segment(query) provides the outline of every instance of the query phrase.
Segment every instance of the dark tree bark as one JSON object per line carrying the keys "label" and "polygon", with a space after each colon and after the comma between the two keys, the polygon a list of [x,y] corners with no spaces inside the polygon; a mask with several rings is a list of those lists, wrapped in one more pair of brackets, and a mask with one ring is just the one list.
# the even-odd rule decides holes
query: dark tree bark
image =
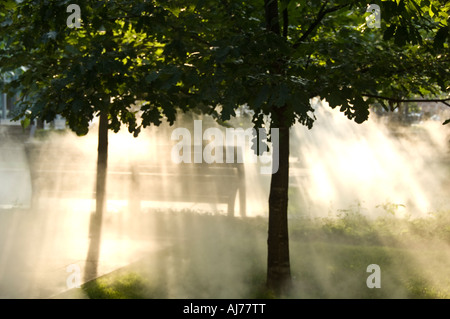
{"label": "dark tree bark", "polygon": [[288,215],[288,198],[289,176],[289,127],[279,127],[279,170],[272,176],[270,188],[269,203],[268,245],[267,287],[278,295],[288,293],[291,287],[290,257],[289,252]]}
{"label": "dark tree bark", "polygon": [[[289,127],[286,123],[285,117],[286,107],[278,109],[276,113],[272,115],[272,126],[279,129],[279,166],[278,171],[273,174],[271,180],[269,200],[268,246],[267,281],[267,287],[277,295],[279,296],[288,292],[291,287],[290,258],[289,253],[288,218],[288,198],[289,176]],[[266,25],[267,29],[279,35],[281,34],[278,9],[278,0],[265,0],[265,7]],[[281,66],[275,63],[272,72],[277,73],[282,73]],[[283,17],[287,24],[287,10]],[[285,25],[284,33],[288,32]]]}
{"label": "dark tree bark", "polygon": [[277,34],[280,34],[279,14],[278,11],[278,0],[264,0],[265,4],[265,16],[266,26],[267,30],[271,31]]}
{"label": "dark tree bark", "polygon": [[97,169],[96,186],[96,211],[91,215],[90,226],[90,230],[89,234],[90,238],[89,248],[86,262],[85,273],[85,281],[91,280],[97,277],[98,273],[98,265],[100,253],[102,220],[106,197],[106,182],[107,172],[108,150],[108,115],[105,111],[100,114],[99,126],[98,149]]}

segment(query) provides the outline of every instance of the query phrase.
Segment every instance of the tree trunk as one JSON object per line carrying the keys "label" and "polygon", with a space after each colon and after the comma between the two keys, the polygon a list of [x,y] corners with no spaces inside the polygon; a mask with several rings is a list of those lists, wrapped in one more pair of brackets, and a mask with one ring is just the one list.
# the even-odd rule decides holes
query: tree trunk
{"label": "tree trunk", "polygon": [[289,250],[288,215],[288,198],[289,176],[289,128],[285,127],[279,127],[279,168],[277,172],[272,175],[270,188],[269,203],[268,243],[267,285],[267,287],[277,295],[288,293],[291,286],[290,259]]}
{"label": "tree trunk", "polygon": [[[288,198],[289,176],[289,128],[285,123],[284,112],[286,112],[286,107],[278,109],[277,114],[272,114],[272,124],[275,128],[279,128],[279,167],[277,172],[272,175],[270,188],[269,203],[268,246],[267,281],[267,287],[278,296],[287,293],[291,287],[288,224]],[[278,4],[278,0],[265,0],[265,11],[266,29],[280,35],[281,31],[279,21]],[[273,73],[282,73],[281,66],[274,63]],[[284,18],[287,19],[287,11]],[[276,160],[274,156],[273,164]]]}
{"label": "tree trunk", "polygon": [[85,270],[85,281],[91,280],[97,277],[99,257],[100,255],[102,220],[106,197],[106,182],[107,172],[108,150],[108,115],[105,111],[100,114],[99,127],[98,152],[96,187],[96,211],[91,216],[89,237],[90,235],[90,241]]}

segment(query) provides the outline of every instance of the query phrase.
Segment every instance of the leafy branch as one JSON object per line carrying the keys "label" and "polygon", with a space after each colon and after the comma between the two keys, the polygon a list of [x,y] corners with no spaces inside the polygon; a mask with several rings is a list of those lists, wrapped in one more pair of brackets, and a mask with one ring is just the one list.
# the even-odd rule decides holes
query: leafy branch
{"label": "leafy branch", "polygon": [[[450,103],[447,101],[450,101],[450,98],[436,99],[405,99],[382,96],[381,96],[370,94],[362,94],[362,96],[382,100],[386,100],[390,102],[397,103],[410,102],[425,103],[430,102],[439,103],[439,102],[444,104],[449,107],[450,107]],[[450,122],[450,118],[443,123],[443,125],[449,124]]]}
{"label": "leafy branch", "polygon": [[315,20],[309,27],[296,43],[293,46],[294,49],[296,49],[300,46],[302,42],[306,40],[307,38],[317,27],[327,14],[337,11],[349,5],[350,5],[350,3],[334,6],[335,7],[326,8],[328,1],[326,1],[322,6],[319,11],[317,18]]}
{"label": "leafy branch", "polygon": [[372,98],[383,100],[387,100],[387,101],[395,103],[412,102],[417,102],[422,103],[433,102],[438,103],[440,102],[450,107],[450,103],[447,101],[450,101],[450,98],[438,99],[404,99],[391,97],[381,96],[370,94],[362,94],[362,96]]}

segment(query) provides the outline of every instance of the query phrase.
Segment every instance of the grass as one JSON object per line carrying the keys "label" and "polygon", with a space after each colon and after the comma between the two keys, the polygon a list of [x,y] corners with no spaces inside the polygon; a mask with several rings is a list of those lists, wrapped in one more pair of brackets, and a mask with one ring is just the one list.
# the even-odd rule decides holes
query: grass
{"label": "grass", "polygon": [[136,273],[130,273],[119,273],[101,278],[87,283],[83,286],[83,290],[89,298],[94,299],[141,299],[147,294],[148,288],[147,282],[143,278],[143,277]]}
{"label": "grass", "polygon": [[[297,218],[290,220],[290,247],[293,282],[292,293],[285,298],[450,298],[450,212],[437,213],[421,219],[397,219],[391,214],[375,219],[369,219],[358,212],[344,211],[336,218],[305,219]],[[79,289],[72,289],[57,298],[124,298],[128,299],[149,298],[269,298],[274,296],[265,289],[266,253],[266,218],[232,219],[222,216],[215,216],[186,213],[163,213],[150,216],[149,221],[159,231],[154,235],[172,239],[169,246],[145,257],[141,261],[85,284]],[[381,270],[381,288],[367,288],[366,281],[369,275],[366,267],[371,264],[378,264]]]}

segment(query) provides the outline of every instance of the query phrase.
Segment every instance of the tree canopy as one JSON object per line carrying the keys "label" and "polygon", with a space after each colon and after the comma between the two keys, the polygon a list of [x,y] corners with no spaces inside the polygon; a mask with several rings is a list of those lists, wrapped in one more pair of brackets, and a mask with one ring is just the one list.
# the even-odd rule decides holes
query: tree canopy
{"label": "tree canopy", "polygon": [[[117,131],[123,123],[133,132],[138,132],[141,125],[159,124],[163,116],[173,123],[177,110],[199,109],[227,121],[239,105],[246,104],[255,111],[254,124],[262,125],[262,114],[268,115],[284,105],[288,126],[298,121],[310,128],[315,116],[309,102],[310,98],[318,96],[327,100],[332,108],[338,106],[348,117],[360,123],[368,118],[370,105],[376,101],[386,104],[384,97],[399,99],[411,96],[440,96],[449,88],[448,24],[450,4],[443,1],[381,1],[381,28],[368,28],[366,21],[366,1],[280,1],[281,21],[277,22],[280,34],[268,31],[264,17],[263,1],[129,1],[79,1],[82,23],[80,28],[70,28],[66,25],[68,1],[30,1],[4,2],[1,16],[2,36],[0,59],[2,72],[24,69],[19,78],[8,85],[7,89],[20,89],[22,100],[17,116],[39,117],[50,122],[58,113],[67,118],[69,126],[79,134],[86,134],[89,122],[99,110],[107,108],[110,115],[110,128]],[[136,118],[137,110],[141,111],[142,123]]]}

